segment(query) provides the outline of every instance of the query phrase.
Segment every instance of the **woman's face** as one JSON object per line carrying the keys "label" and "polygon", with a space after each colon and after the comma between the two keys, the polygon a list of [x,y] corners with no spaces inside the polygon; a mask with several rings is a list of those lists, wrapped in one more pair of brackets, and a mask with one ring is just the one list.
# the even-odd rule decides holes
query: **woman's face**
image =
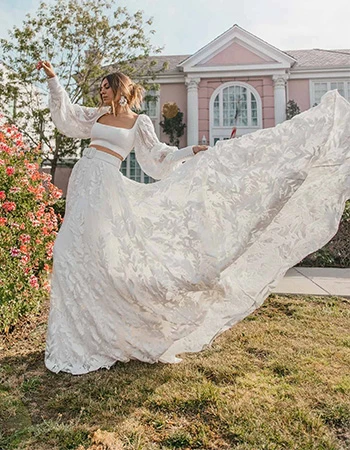
{"label": "woman's face", "polygon": [[114,97],[114,93],[106,77],[104,80],[103,78],[100,88],[100,94],[102,98],[104,105],[111,105],[113,101]]}

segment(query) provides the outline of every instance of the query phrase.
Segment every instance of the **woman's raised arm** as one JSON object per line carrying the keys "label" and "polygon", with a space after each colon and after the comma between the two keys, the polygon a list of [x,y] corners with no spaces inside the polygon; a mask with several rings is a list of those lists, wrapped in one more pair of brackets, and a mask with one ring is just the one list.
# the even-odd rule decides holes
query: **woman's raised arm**
{"label": "woman's raised arm", "polygon": [[109,107],[93,108],[95,107],[87,107],[72,103],[67,93],[60,83],[56,75],[50,62],[46,61],[40,61],[37,65],[38,70],[43,69],[48,77],[49,97],[49,106],[52,119],[57,129],[63,134],[68,137],[83,139],[90,138],[91,128],[98,118],[109,111]]}

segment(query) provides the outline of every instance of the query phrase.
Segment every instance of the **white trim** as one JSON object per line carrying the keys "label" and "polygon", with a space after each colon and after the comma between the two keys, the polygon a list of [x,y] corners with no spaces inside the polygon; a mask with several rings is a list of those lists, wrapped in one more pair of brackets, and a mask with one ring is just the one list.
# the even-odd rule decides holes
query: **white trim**
{"label": "white trim", "polygon": [[286,106],[287,102],[286,89],[286,84],[288,79],[288,75],[278,75],[272,77],[274,84],[274,105],[275,121],[275,125],[279,124],[286,120]]}
{"label": "white trim", "polygon": [[[257,130],[262,128],[262,101],[260,96],[257,90],[252,86],[248,83],[231,81],[222,84],[215,89],[210,98],[209,105],[209,136],[210,146],[214,145],[214,138],[221,137],[226,134],[228,138],[232,130],[231,126],[226,127],[218,126],[214,126],[214,102],[217,95],[219,94],[219,101],[221,106],[222,100],[222,93],[224,89],[230,86],[238,86],[246,88],[248,91],[252,92],[256,99],[257,103],[257,112],[258,126],[241,126],[237,127],[237,131],[240,135],[249,133]],[[220,107],[220,123],[223,124],[223,111]]]}
{"label": "white trim", "polygon": [[157,121],[155,125],[155,130],[157,134],[158,138],[160,135],[160,124],[159,126],[160,118],[160,103],[161,105],[160,96],[160,89],[156,92],[159,92],[159,95],[158,100],[156,105],[156,109],[157,117],[156,119]]}
{"label": "white trim", "polygon": [[192,145],[198,145],[199,133],[199,103],[198,92],[199,88],[200,78],[196,77],[186,77],[185,82],[187,90],[187,146]]}
{"label": "white trim", "polygon": [[289,69],[290,66],[276,62],[275,63],[271,62],[272,63],[261,64],[237,65],[208,66],[204,66],[202,67],[198,66],[190,67],[186,69],[186,73],[198,73],[202,74],[204,72],[208,72],[208,68],[212,72],[220,72],[231,71],[235,73],[238,71],[251,71],[255,72],[257,68],[260,71],[264,70],[268,70],[272,71],[280,69]]}
{"label": "white trim", "polygon": [[161,105],[160,97],[161,93],[159,88],[156,92],[157,97],[158,95],[156,106],[156,117],[154,118],[156,121],[155,126],[155,130],[158,137],[159,139],[160,133],[160,124],[159,126],[160,118],[160,103]]}
{"label": "white trim", "polygon": [[[193,77],[200,76],[201,79],[220,78],[228,78],[245,77],[243,76],[249,77],[253,77],[255,78],[263,76],[264,77],[270,77],[274,75],[286,75],[286,70],[282,69],[275,68],[274,70],[263,71],[259,70],[253,71],[228,71],[227,73],[209,72],[211,71],[199,73],[191,73],[190,76]],[[185,78],[188,74],[183,74],[181,78],[178,78],[171,81],[171,83],[185,83]],[[167,81],[163,83],[160,78],[154,81],[160,84],[171,84]]]}
{"label": "white trim", "polygon": [[291,71],[290,74],[290,79],[321,79],[326,77],[329,78],[350,77],[350,68],[343,68],[338,70],[333,68],[329,69],[325,69],[309,70],[295,72]]}
{"label": "white trim", "polygon": [[[235,70],[230,70],[226,67],[222,66],[220,75],[216,72],[212,71],[213,67],[207,68],[205,73],[201,71],[200,75],[201,79],[217,77],[232,77],[251,76],[249,77],[269,76],[287,73],[284,69],[275,67],[274,68],[262,70],[260,65],[257,70],[244,70],[236,65]],[[309,70],[301,71],[303,70],[294,71],[292,68],[289,73],[289,80],[300,79],[321,79],[326,77],[329,78],[350,77],[350,67],[339,69],[318,69],[314,71]],[[164,84],[185,83],[185,72],[178,75],[172,75],[171,77],[157,78],[154,81],[155,83]],[[192,73],[195,74],[195,69]],[[224,71],[228,72],[223,73]]]}

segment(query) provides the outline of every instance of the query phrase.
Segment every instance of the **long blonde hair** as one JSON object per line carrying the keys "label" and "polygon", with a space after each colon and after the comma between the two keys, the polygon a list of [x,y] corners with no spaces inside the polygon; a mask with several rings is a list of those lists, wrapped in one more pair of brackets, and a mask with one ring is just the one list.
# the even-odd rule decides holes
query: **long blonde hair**
{"label": "long blonde hair", "polygon": [[[127,99],[128,105],[131,108],[141,109],[141,107],[145,90],[143,86],[137,83],[135,83],[126,75],[119,71],[117,71],[108,75],[103,78],[101,84],[106,78],[114,94],[114,99],[117,97],[119,90],[121,95],[122,95]],[[103,100],[100,92],[100,99],[101,101],[99,107],[103,106]],[[112,102],[112,110],[114,115],[116,115],[114,104]]]}

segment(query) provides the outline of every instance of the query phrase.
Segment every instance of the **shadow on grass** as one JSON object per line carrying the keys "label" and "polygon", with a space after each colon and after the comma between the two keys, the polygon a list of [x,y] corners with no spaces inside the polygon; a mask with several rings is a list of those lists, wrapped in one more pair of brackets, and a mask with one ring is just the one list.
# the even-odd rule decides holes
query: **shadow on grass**
{"label": "shadow on grass", "polygon": [[44,366],[44,351],[36,351],[22,355],[0,358],[0,377],[5,395],[0,402],[0,407],[4,412],[4,405],[9,410],[14,410],[25,407],[26,421],[14,419],[18,416],[15,410],[12,418],[7,414],[0,414],[0,427],[6,434],[16,431],[24,425],[28,425],[28,420],[30,416],[30,424],[35,425],[47,420],[72,421],[78,424],[81,420],[87,426],[97,425],[106,429],[113,428],[135,409],[141,407],[160,385],[167,382],[171,376],[169,369],[162,364],[148,364],[135,361],[114,364],[110,370],[104,369],[82,375],[73,375],[66,373],[52,373]]}

